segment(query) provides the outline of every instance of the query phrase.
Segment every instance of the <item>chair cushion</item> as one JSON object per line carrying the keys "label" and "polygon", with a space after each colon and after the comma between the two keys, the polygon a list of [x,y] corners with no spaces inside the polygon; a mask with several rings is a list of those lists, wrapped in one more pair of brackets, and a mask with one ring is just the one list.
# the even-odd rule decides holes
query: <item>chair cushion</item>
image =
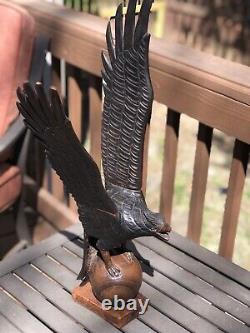
{"label": "chair cushion", "polygon": [[17,166],[12,166],[5,163],[0,165],[0,212],[1,212],[11,205],[16,199],[20,194],[22,186],[22,178],[20,170]]}
{"label": "chair cushion", "polygon": [[16,88],[23,83],[23,81],[27,80],[30,66],[33,44],[35,33],[35,26],[33,18],[29,15],[27,11],[20,7],[5,1],[0,0],[0,5],[0,68],[0,137],[3,135],[10,124],[18,115],[15,104],[16,100]]}

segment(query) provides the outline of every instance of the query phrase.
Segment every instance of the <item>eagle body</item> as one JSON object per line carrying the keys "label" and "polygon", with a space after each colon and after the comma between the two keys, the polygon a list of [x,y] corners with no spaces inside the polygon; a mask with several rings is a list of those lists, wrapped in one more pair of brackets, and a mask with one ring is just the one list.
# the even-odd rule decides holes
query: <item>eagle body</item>
{"label": "eagle body", "polygon": [[79,277],[83,278],[87,275],[88,267],[89,247],[93,247],[99,251],[109,273],[115,276],[119,273],[118,269],[113,265],[109,252],[116,248],[123,247],[127,240],[143,236],[151,236],[159,233],[168,234],[171,228],[160,214],[151,212],[148,208],[141,190],[142,184],[142,173],[144,138],[147,124],[151,116],[153,97],[153,92],[149,72],[148,55],[150,36],[147,31],[150,11],[153,0],[144,0],[135,26],[135,20],[136,0],[130,0],[124,22],[122,5],[118,6],[115,18],[115,38],[113,38],[110,21],[107,27],[106,36],[108,54],[102,53],[103,69],[102,73],[103,79],[104,99],[102,129],[102,157],[105,183],[104,187],[97,165],[79,141],[65,112],[58,93],[54,88],[50,88],[49,99],[45,93],[42,84],[37,82],[33,88],[28,82],[24,84],[23,89],[17,88],[18,99],[17,106],[24,119],[25,124],[42,143],[50,163],[62,180],[68,192],[72,194],[77,204],[79,217],[84,229],[84,261]]}

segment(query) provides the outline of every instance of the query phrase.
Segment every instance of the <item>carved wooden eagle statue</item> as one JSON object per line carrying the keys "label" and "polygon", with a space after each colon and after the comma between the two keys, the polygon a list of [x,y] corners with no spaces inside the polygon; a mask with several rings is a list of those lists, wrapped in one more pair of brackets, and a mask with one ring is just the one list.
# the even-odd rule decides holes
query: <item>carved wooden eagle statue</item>
{"label": "carved wooden eagle statue", "polygon": [[43,144],[47,155],[52,165],[64,183],[69,193],[73,195],[78,207],[79,217],[84,229],[85,251],[83,266],[78,278],[83,279],[87,274],[88,266],[89,246],[93,246],[99,251],[107,269],[110,275],[115,277],[120,274],[119,270],[112,262],[110,250],[122,247],[129,240],[142,236],[152,236],[158,233],[167,234],[172,230],[160,214],[151,212],[147,207],[144,197],[141,191],[142,179],[143,148],[146,125],[151,115],[153,98],[153,92],[149,74],[148,53],[150,36],[147,32],[148,23],[152,0],[144,0],[135,25],[136,0],[130,0],[125,18],[125,23],[123,23],[122,3],[117,9],[115,20],[115,43],[112,35],[110,21],[107,27],[106,35],[108,55],[102,54],[103,70],[104,105],[102,131],[102,155],[106,189],[104,188],[98,167],[79,141],[73,129],[70,121],[65,114],[58,93],[54,88],[50,88],[50,96],[48,100],[41,83],[37,83],[33,89],[29,83],[24,84],[23,89],[17,88],[17,94],[19,101],[17,105],[26,125]]}

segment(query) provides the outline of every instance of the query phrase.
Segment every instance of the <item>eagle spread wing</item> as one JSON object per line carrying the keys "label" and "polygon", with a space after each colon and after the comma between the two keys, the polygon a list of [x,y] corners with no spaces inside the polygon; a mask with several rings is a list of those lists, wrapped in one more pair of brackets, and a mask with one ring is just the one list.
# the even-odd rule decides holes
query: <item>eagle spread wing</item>
{"label": "eagle spread wing", "polygon": [[107,194],[103,186],[100,174],[96,164],[88,153],[80,143],[72,127],[71,123],[64,113],[60,99],[56,90],[52,88],[50,90],[50,101],[47,99],[41,83],[36,83],[34,90],[29,83],[25,83],[22,91],[21,87],[17,89],[17,94],[20,102],[17,102],[17,106],[24,119],[27,126],[40,141],[44,144],[47,155],[53,167],[64,183],[67,189],[73,196],[79,206],[102,210],[113,214],[117,212],[114,204]]}
{"label": "eagle spread wing", "polygon": [[115,44],[112,35],[110,21],[107,27],[106,38],[109,58],[103,52],[102,56],[104,71],[103,69],[104,105],[102,135],[102,152],[103,164],[106,186],[115,185],[131,190],[140,190],[142,185],[143,146],[146,127],[151,115],[153,96],[153,92],[149,73],[148,58],[148,53],[150,36],[147,32],[149,16],[153,0],[144,0],[135,26],[135,20],[136,0],[130,0],[125,18],[125,23],[123,24],[122,4],[118,7],[115,18]]}

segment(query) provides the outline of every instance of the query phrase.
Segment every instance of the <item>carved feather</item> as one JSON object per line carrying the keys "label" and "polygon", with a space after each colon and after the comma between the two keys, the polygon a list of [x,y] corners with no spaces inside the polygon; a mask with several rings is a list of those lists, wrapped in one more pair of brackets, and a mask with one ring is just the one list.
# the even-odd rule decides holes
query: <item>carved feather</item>
{"label": "carved feather", "polygon": [[102,152],[103,164],[106,186],[110,184],[116,185],[133,190],[140,190],[142,185],[142,172],[144,139],[147,122],[149,121],[151,114],[153,98],[153,92],[149,73],[148,58],[148,52],[150,36],[147,32],[150,11],[153,0],[144,0],[141,9],[136,26],[135,25],[135,18],[136,0],[130,0],[128,7],[124,25],[123,26],[122,4],[118,7],[115,18],[115,44],[113,39],[110,21],[106,32],[106,38],[109,58],[103,52],[102,59],[104,68],[102,73],[104,94],[105,93],[102,129]]}
{"label": "carved feather", "polygon": [[26,82],[22,91],[21,87],[17,89],[17,94],[20,102],[17,102],[17,106],[24,119],[27,126],[33,133],[42,142],[45,147],[47,155],[53,167],[64,183],[69,193],[71,193],[76,201],[79,207],[87,207],[111,213],[116,213],[116,208],[112,201],[108,196],[103,186],[100,174],[96,164],[88,153],[80,143],[73,129],[70,121],[65,114],[59,97],[56,90],[52,88],[50,90],[50,103],[48,100],[41,84],[37,83],[34,89]]}

